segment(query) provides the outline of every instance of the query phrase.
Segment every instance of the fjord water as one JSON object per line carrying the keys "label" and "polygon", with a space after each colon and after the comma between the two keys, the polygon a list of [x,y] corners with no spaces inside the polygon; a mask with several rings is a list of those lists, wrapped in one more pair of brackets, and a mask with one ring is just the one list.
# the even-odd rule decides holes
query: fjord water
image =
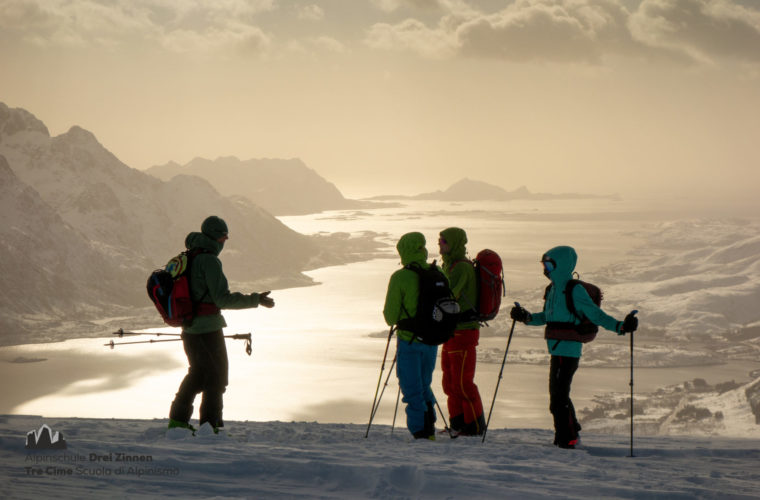
{"label": "fjord water", "polygon": [[[314,286],[273,291],[276,308],[225,312],[229,333],[253,332],[253,356],[246,356],[242,341],[228,340],[230,383],[225,398],[225,417],[229,420],[300,420],[330,423],[366,423],[389,335],[381,313],[389,277],[400,265],[394,246],[401,234],[418,230],[427,236],[429,259],[440,259],[436,242],[440,230],[455,225],[467,230],[471,257],[481,248],[495,249],[503,258],[508,290],[500,318],[482,331],[481,348],[496,351],[496,362],[479,362],[476,378],[486,407],[491,403],[510,322],[506,320],[511,302],[536,295],[546,284],[538,260],[548,248],[561,244],[574,246],[579,252],[578,270],[584,274],[629,258],[628,250],[641,243],[641,235],[663,219],[661,215],[639,205],[606,199],[458,203],[405,201],[401,207],[331,212],[280,219],[293,229],[306,234],[344,232],[355,235],[370,230],[388,245],[382,257],[351,264],[318,269],[306,273],[316,282]],[[80,339],[57,343],[3,348],[3,358],[26,362],[4,363],[5,380],[18,380],[8,392],[0,412],[52,416],[139,418],[164,418],[187,366],[180,342],[122,346],[112,351],[102,345],[108,340]],[[552,427],[548,407],[546,364],[513,364],[508,360],[491,424],[500,427]],[[745,380],[751,366],[742,363],[716,366],[709,371],[686,368],[654,368],[637,370],[636,390],[645,391],[700,376],[712,383],[730,379]],[[582,367],[572,389],[577,409],[588,406],[595,394],[628,390],[630,367],[602,368]],[[375,421],[391,424],[397,392],[395,376],[391,376]],[[526,337],[526,326],[517,326],[510,349],[545,351],[545,342],[534,334]],[[623,309],[636,307],[621,296],[606,299]],[[445,401],[437,368],[433,388],[440,401]],[[396,339],[392,340],[382,380],[390,371]],[[608,333],[608,339],[627,351],[628,341]],[[542,305],[534,301],[523,305],[534,310]],[[397,425],[403,426],[402,410]]]}

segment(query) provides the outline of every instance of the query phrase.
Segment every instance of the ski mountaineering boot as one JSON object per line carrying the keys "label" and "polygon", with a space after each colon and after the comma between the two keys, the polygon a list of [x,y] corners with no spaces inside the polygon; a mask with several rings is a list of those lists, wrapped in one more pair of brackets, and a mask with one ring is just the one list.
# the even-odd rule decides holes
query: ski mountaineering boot
{"label": "ski mountaineering boot", "polygon": [[187,429],[192,432],[193,435],[195,435],[196,429],[191,425],[187,422],[178,421],[170,418],[168,425],[168,429],[180,428]]}

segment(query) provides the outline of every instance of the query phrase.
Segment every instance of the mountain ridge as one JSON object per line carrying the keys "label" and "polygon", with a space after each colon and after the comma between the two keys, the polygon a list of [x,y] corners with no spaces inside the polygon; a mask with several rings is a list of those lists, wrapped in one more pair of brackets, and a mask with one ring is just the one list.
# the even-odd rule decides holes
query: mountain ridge
{"label": "mountain ridge", "polygon": [[198,157],[183,165],[173,161],[147,169],[146,173],[163,180],[169,180],[178,175],[195,175],[208,181],[224,196],[243,196],[275,215],[300,215],[332,210],[358,209],[376,207],[381,204],[365,201],[346,199],[334,184],[326,180],[299,158],[281,159],[264,158],[241,160],[234,156],[223,156],[214,160]]}
{"label": "mountain ridge", "polygon": [[526,199],[535,200],[564,199],[597,199],[601,198],[620,199],[618,194],[606,195],[585,194],[577,193],[533,193],[525,186],[521,186],[511,191],[489,183],[464,177],[444,190],[440,190],[414,195],[384,195],[369,197],[368,200],[375,200],[379,201],[400,199],[450,201],[460,202],[467,201],[506,201]]}

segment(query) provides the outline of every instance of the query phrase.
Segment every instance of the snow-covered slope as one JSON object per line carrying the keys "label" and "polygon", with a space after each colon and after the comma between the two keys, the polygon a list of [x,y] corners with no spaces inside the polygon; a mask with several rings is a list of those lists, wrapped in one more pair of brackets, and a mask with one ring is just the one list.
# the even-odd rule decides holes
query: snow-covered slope
{"label": "snow-covered slope", "polygon": [[634,252],[635,259],[600,270],[593,278],[605,287],[605,293],[617,297],[626,297],[627,301],[638,306],[649,329],[662,329],[670,336],[682,339],[691,338],[704,338],[706,334],[732,339],[743,330],[760,319],[760,228],[756,223],[738,220],[693,219],[664,223],[645,236],[647,243]]}
{"label": "snow-covered slope", "polygon": [[[629,435],[584,435],[580,449],[563,451],[551,445],[551,431],[530,429],[492,429],[484,445],[479,438],[439,438],[435,441],[413,441],[405,429],[373,426],[366,440],[364,425],[325,424],[298,422],[228,422],[229,436],[219,436],[212,433],[191,437],[183,433],[166,433],[166,420],[43,419],[39,417],[10,416],[0,417],[0,477],[5,498],[299,498],[344,499],[369,498],[387,499],[408,498],[649,498],[756,498],[760,475],[757,464],[760,454],[760,440],[659,437],[634,439],[634,457],[630,457]],[[46,424],[67,441],[67,450],[25,450],[26,434]]]}

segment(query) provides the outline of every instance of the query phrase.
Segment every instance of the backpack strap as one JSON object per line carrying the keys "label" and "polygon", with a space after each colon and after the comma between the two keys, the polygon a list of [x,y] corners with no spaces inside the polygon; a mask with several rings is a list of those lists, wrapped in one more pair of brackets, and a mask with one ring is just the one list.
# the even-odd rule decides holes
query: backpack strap
{"label": "backpack strap", "polygon": [[[466,294],[462,293],[461,297],[466,303],[469,308],[461,314],[461,320],[469,322],[472,321],[476,321],[480,322],[477,304],[477,299],[474,304]],[[463,262],[467,262],[474,266],[474,262],[472,260],[464,258],[466,259],[459,259],[452,262],[449,269],[453,270],[455,266],[459,263]],[[478,292],[477,289],[477,273],[476,276],[476,296]]]}
{"label": "backpack strap", "polygon": [[[220,313],[222,310],[213,303],[202,302],[209,294],[208,286],[201,297],[198,301],[192,301],[193,313],[193,319],[197,316],[212,315]],[[186,273],[189,287],[191,284],[191,268],[195,257],[203,253],[212,253],[211,251],[200,248],[195,248],[187,251],[187,255],[188,261]]]}
{"label": "backpack strap", "polygon": [[[406,314],[406,318],[400,319],[396,322],[397,329],[400,328],[410,332],[416,317],[412,317],[404,305],[403,301],[401,301],[401,309]],[[423,271],[421,265],[417,262],[413,262],[403,267],[413,272],[417,275],[419,282],[421,282],[421,275]],[[416,339],[416,334],[412,331],[412,336],[408,343],[413,344]],[[431,267],[435,267],[435,262],[434,260]],[[418,301],[419,299],[419,295],[421,289],[418,293]]]}
{"label": "backpack strap", "polygon": [[572,293],[576,285],[580,285],[580,281],[576,279],[572,279],[567,282],[564,293],[566,298],[566,304],[569,310],[578,320],[583,321],[584,317],[578,313],[575,307],[573,295]]}
{"label": "backpack strap", "polygon": [[[403,269],[409,270],[413,272],[417,275],[419,280],[422,269],[418,262],[412,262],[412,263],[405,265]],[[401,307],[402,311],[406,314],[406,318],[400,319],[396,322],[397,327],[404,328],[400,323],[403,321],[408,320],[412,321],[414,318],[410,314],[404,305],[403,301],[401,301]],[[434,260],[433,265],[436,264]]]}

